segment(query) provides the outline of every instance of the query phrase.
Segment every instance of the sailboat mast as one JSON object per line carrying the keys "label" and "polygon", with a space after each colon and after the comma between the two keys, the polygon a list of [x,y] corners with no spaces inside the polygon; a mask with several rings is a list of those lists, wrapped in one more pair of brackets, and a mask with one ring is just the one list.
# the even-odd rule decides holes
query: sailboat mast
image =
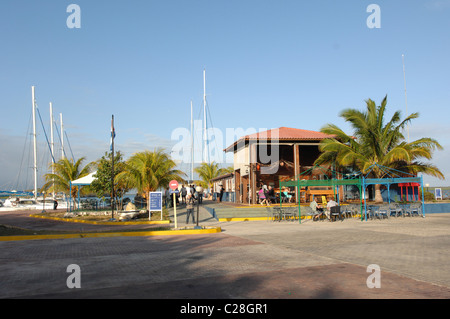
{"label": "sailboat mast", "polygon": [[[55,162],[54,155],[54,141],[53,122],[53,111],[52,102],[49,103],[50,107],[50,134],[51,142],[50,142],[52,162],[51,171],[52,176],[54,173],[54,166]],[[55,200],[54,178],[52,181],[52,188],[53,200],[54,198]]]}
{"label": "sailboat mast", "polygon": [[[406,112],[406,116],[408,116],[407,96],[406,81],[405,63],[404,60],[404,54],[402,54],[403,71],[404,79],[404,88],[405,96]],[[407,138],[409,144],[409,125],[407,122]]]}
{"label": "sailboat mast", "polygon": [[62,113],[60,113],[60,121],[61,129],[60,127],[61,135],[61,158],[63,159],[65,158],[64,151],[64,139],[63,124],[63,120]]}
{"label": "sailboat mast", "polygon": [[194,135],[193,128],[193,104],[191,99],[191,129],[190,127],[191,133],[191,160],[190,177],[191,183],[193,182],[193,178],[194,160],[194,142],[193,133]]}
{"label": "sailboat mast", "polygon": [[203,108],[204,106],[203,115],[203,147],[204,155],[203,162],[207,163],[208,162],[208,158],[207,139],[206,122],[207,118],[206,113],[206,72],[204,68],[203,75],[204,92],[203,99]]}
{"label": "sailboat mast", "polygon": [[32,108],[33,126],[33,130],[34,158],[34,168],[33,166],[34,174],[34,198],[36,201],[37,197],[37,146],[36,125],[36,114],[35,93],[35,88],[36,87],[32,86]]}

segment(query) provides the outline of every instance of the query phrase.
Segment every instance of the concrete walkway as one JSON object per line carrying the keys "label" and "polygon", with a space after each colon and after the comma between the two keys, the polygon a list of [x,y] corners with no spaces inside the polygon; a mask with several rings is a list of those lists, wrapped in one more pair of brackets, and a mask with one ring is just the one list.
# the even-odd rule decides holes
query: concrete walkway
{"label": "concrete walkway", "polygon": [[[450,258],[450,214],[430,214],[426,218],[414,217],[372,221],[346,220],[342,222],[269,222],[218,222],[205,210],[200,209],[200,225],[221,226],[223,233],[202,235],[98,238],[61,239],[0,242],[0,298],[134,298],[230,299],[315,298],[425,299],[450,298],[450,273],[448,269]],[[31,219],[22,213],[2,213],[0,215],[0,224],[13,223],[17,226],[38,229],[64,227],[58,222]],[[67,282],[69,275],[67,267],[73,263],[80,267],[81,288],[68,289]],[[380,288],[368,288],[367,281],[370,274],[366,268],[374,263],[380,267]],[[177,212],[179,227],[185,224],[185,212],[181,207]]]}
{"label": "concrete walkway", "polygon": [[[212,216],[205,207],[203,204],[198,206],[194,206],[194,213],[195,221],[197,221],[197,215],[200,224],[204,226],[221,226],[217,219]],[[187,224],[186,221],[186,212],[187,210],[185,204],[180,204],[177,208],[177,224],[178,228],[183,227],[191,227],[196,225],[198,223],[194,223],[191,218]],[[169,208],[169,212],[170,220],[172,221],[171,225],[174,226],[174,207]]]}

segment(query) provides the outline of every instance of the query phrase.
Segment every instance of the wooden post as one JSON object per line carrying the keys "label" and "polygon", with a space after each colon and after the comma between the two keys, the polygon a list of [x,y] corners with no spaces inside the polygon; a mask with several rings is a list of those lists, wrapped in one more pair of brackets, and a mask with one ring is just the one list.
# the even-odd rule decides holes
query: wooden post
{"label": "wooden post", "polygon": [[[300,162],[299,157],[299,146],[298,144],[294,144],[293,146],[294,156],[294,181],[296,178],[299,179],[300,170],[299,166]],[[300,205],[300,197],[299,192],[302,190],[297,186],[295,186],[295,193],[296,199],[295,199]]]}

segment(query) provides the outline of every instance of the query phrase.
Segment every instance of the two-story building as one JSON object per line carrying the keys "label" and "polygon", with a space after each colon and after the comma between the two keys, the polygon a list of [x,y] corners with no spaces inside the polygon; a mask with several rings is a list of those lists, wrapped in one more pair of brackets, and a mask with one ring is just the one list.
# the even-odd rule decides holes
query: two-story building
{"label": "two-story building", "polygon": [[[301,173],[311,168],[318,157],[320,153],[318,146],[322,140],[331,136],[320,132],[286,127],[279,128],[244,136],[240,138],[224,150],[226,152],[233,152],[234,158],[234,173],[219,177],[214,180],[215,185],[228,184],[228,191],[234,190],[234,202],[238,203],[257,204],[257,192],[262,184],[273,187],[278,191],[279,185],[279,181],[292,180]],[[289,189],[297,202],[297,193],[295,189]],[[321,178],[320,171],[317,176],[304,178]],[[229,182],[232,176],[233,183]]]}

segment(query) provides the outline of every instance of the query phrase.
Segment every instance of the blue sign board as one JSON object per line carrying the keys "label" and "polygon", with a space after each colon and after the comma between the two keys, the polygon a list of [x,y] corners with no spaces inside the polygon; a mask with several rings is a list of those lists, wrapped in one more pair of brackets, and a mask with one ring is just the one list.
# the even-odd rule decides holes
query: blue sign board
{"label": "blue sign board", "polygon": [[162,192],[150,192],[149,195],[149,211],[162,211]]}
{"label": "blue sign board", "polygon": [[440,188],[435,188],[435,199],[438,200],[436,199],[441,199],[442,201],[442,189]]}

